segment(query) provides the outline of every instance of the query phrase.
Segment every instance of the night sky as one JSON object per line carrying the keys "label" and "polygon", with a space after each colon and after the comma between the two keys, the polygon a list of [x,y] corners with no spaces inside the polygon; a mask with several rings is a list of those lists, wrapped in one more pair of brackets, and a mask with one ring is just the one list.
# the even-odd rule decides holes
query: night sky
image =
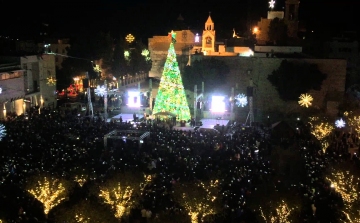
{"label": "night sky", "polygon": [[[173,26],[178,16],[182,14],[188,27],[192,29],[202,29],[210,11],[218,34],[231,34],[234,27],[238,33],[242,33],[246,28],[247,17],[254,23],[262,17],[266,17],[268,8],[268,0],[223,0],[219,1],[211,0],[206,1],[202,0],[133,0],[126,2],[122,0],[95,0],[87,3],[82,0],[65,0],[57,3],[58,5],[50,4],[48,8],[36,3],[29,4],[30,11],[13,13],[9,19],[2,19],[0,23],[1,27],[0,35],[10,35],[15,38],[28,38],[39,33],[43,28],[41,24],[49,24],[48,33],[61,37],[70,37],[78,32],[82,27],[95,31],[109,31],[114,36],[120,37],[130,33],[143,39],[156,35],[165,35]],[[301,0],[300,7],[300,20],[304,22],[309,30],[330,29],[334,32],[338,30],[355,30],[359,29],[355,22],[355,11],[360,5],[360,1],[352,0],[329,1],[321,0]],[[277,0],[275,10],[283,10],[284,0]]]}

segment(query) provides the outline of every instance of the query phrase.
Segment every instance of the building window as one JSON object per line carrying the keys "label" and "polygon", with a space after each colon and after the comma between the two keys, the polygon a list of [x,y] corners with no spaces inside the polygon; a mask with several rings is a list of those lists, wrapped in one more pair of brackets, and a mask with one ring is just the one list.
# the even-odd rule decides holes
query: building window
{"label": "building window", "polygon": [[211,37],[206,37],[206,44],[212,44],[212,40]]}

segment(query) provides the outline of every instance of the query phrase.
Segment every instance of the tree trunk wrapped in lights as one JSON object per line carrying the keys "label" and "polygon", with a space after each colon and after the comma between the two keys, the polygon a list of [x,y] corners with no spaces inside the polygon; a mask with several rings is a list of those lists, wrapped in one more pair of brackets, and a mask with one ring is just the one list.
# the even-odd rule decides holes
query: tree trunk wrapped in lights
{"label": "tree trunk wrapped in lights", "polygon": [[222,207],[220,195],[219,191],[218,180],[210,180],[212,181],[193,183],[188,183],[176,185],[174,194],[176,202],[178,202],[187,212],[191,219],[191,223],[198,223],[200,218],[201,219],[214,217],[214,215],[220,212]]}
{"label": "tree trunk wrapped in lights", "polygon": [[126,173],[119,173],[115,175],[115,177],[105,183],[104,185],[100,186],[100,191],[99,195],[103,202],[111,206],[114,212],[115,217],[121,220],[122,217],[130,211],[132,207],[136,205],[140,196],[141,190],[143,183],[147,181],[143,174],[136,173],[132,172],[130,173],[124,172]]}
{"label": "tree trunk wrapped in lights", "polygon": [[43,204],[44,212],[47,217],[49,211],[62,202],[67,196],[70,188],[70,184],[66,181],[52,177],[35,177],[28,180],[27,190],[30,194],[34,196],[37,200]]}

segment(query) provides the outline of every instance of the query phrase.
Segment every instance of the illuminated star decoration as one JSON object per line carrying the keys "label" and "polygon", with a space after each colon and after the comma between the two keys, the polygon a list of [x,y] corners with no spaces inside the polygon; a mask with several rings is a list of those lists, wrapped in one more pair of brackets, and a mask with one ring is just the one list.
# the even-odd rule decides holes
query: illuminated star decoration
{"label": "illuminated star decoration", "polygon": [[273,9],[275,6],[275,1],[274,0],[270,0],[269,3],[269,8]]}
{"label": "illuminated star decoration", "polygon": [[2,92],[2,88],[0,86],[0,95]]}
{"label": "illuminated star decoration", "polygon": [[135,39],[135,38],[132,34],[128,34],[125,38],[128,43],[132,43]]}
{"label": "illuminated star decoration", "polygon": [[143,57],[144,56],[146,59],[146,61],[149,61],[151,59],[149,55],[150,55],[150,54],[149,50],[145,49],[141,51],[143,52],[141,53]]}
{"label": "illuminated star decoration", "polygon": [[47,78],[47,85],[52,86],[54,86],[56,83],[56,79],[53,77],[51,76]]}
{"label": "illuminated star decoration", "polygon": [[6,130],[4,125],[2,124],[0,124],[0,141],[2,141],[2,140],[6,135]]}
{"label": "illuminated star decoration", "polygon": [[95,94],[98,96],[104,96],[106,92],[106,89],[104,85],[102,86],[97,86],[97,88],[95,90]]}
{"label": "illuminated star decoration", "polygon": [[336,120],[335,125],[337,128],[341,128],[345,127],[345,121],[342,119],[338,119],[340,120]]}
{"label": "illuminated star decoration", "polygon": [[240,107],[245,107],[248,103],[248,102],[247,98],[245,94],[240,94],[235,97],[236,103],[237,106]]}
{"label": "illuminated star decoration", "polygon": [[172,43],[176,43],[176,32],[172,31],[171,31],[168,36],[171,38],[172,42]]}
{"label": "illuminated star decoration", "polygon": [[307,94],[301,94],[299,98],[301,99],[297,102],[301,105],[299,106],[302,106],[307,108],[312,105],[313,97],[311,95]]}

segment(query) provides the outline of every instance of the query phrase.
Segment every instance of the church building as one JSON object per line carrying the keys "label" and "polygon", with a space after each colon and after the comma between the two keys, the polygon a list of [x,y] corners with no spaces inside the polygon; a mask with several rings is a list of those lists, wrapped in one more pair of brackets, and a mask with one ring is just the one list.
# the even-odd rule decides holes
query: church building
{"label": "church building", "polygon": [[270,24],[273,19],[277,18],[284,21],[287,27],[287,36],[291,38],[297,38],[299,27],[299,8],[300,0],[285,0],[285,11],[274,11],[275,5],[275,0],[270,0],[269,5],[270,11],[268,11],[267,18],[261,18],[257,25],[253,30],[253,32],[256,36],[257,44],[260,45],[264,45],[269,42],[269,38],[268,33]]}
{"label": "church building", "polygon": [[[191,61],[191,55],[197,54],[201,54],[205,56],[252,56],[253,52],[248,46],[235,46],[227,47],[223,41],[217,41],[216,37],[215,24],[212,19],[210,12],[208,18],[205,23],[203,31],[186,29],[187,30],[173,30],[176,34],[176,44],[174,45],[180,69],[183,69],[185,65],[190,65]],[[152,68],[149,73],[149,77],[161,77],[164,64],[167,56],[167,52],[171,41],[168,36],[154,36],[148,39],[148,48],[150,52],[152,63]],[[182,21],[183,19],[180,15],[178,20]],[[233,38],[239,38],[238,36],[234,35]]]}

